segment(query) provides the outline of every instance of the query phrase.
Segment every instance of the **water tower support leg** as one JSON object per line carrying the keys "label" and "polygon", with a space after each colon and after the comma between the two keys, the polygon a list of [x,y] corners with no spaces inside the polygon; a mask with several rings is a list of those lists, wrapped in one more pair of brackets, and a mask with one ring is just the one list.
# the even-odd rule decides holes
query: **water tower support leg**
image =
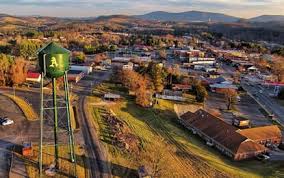
{"label": "water tower support leg", "polygon": [[56,83],[56,78],[52,78],[53,90],[53,99],[54,115],[54,135],[55,151],[55,160],[56,168],[59,168],[59,164],[58,162],[59,158],[58,149],[58,122],[57,105],[57,100]]}
{"label": "water tower support leg", "polygon": [[72,127],[72,124],[70,114],[70,97],[69,92],[68,79],[67,72],[65,72],[64,79],[65,96],[66,102],[67,116],[68,132],[69,140],[70,158],[72,163],[74,163],[74,173],[76,177],[76,159],[75,150],[74,135]]}
{"label": "water tower support leg", "polygon": [[39,172],[40,178],[42,178],[42,163],[43,159],[42,161],[43,153],[41,152],[43,152],[42,148],[43,142],[43,114],[44,110],[43,101],[43,83],[44,75],[45,74],[41,73],[41,85],[40,87],[41,91],[40,95],[41,99],[40,104],[41,105],[40,112],[40,138],[39,149],[40,153],[39,158]]}

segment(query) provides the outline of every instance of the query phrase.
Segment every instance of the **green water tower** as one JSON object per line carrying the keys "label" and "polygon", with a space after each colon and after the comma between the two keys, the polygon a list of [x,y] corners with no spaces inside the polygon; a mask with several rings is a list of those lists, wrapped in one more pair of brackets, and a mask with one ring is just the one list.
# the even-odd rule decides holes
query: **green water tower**
{"label": "green water tower", "polygon": [[[59,129],[63,130],[59,126],[59,122],[64,123],[64,129],[65,127],[67,132],[68,138],[68,144],[70,156],[70,162],[73,164],[72,168],[73,170],[68,173],[72,172],[72,176],[70,175],[68,177],[76,177],[76,158],[74,144],[75,146],[74,138],[73,129],[71,121],[70,108],[70,98],[67,71],[68,73],[69,67],[70,51],[66,49],[61,47],[54,42],[50,42],[45,46],[38,51],[38,64],[40,68],[41,76],[41,99],[40,122],[40,144],[39,167],[39,177],[42,178],[43,176],[43,146],[44,130],[45,132],[44,125],[45,124],[44,119],[49,118],[53,118],[53,123],[54,135],[52,139],[54,139],[54,147],[55,169],[52,169],[53,173],[61,172],[59,164],[60,164],[59,147],[59,141],[62,141],[61,134],[59,136]],[[51,97],[44,93],[44,82],[43,82],[45,78],[50,78],[52,85],[52,93],[53,99],[48,98]],[[58,87],[57,86],[57,78],[63,77],[64,90],[64,97],[57,94]],[[66,121],[60,117],[66,110]],[[60,104],[58,100],[57,97],[61,97]],[[48,140],[49,143],[52,140]],[[52,101],[52,105],[50,101]],[[50,112],[53,111],[53,113]]]}
{"label": "green water tower", "polygon": [[71,52],[66,49],[61,47],[55,43],[51,42],[42,48],[38,51],[39,65],[42,73],[44,73],[47,77],[51,78],[55,78],[62,77],[65,73],[65,72],[69,70],[69,65],[70,53]]}

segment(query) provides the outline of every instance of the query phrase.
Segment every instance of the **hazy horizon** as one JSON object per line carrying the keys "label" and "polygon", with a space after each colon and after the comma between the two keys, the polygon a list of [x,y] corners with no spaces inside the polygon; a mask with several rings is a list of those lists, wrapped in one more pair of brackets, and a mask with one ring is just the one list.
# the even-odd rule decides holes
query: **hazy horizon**
{"label": "hazy horizon", "polygon": [[91,17],[103,15],[115,15],[119,14],[128,15],[138,15],[156,11],[179,12],[192,11],[192,10],[218,13],[222,13],[233,16],[244,18],[249,18],[264,15],[284,15],[284,0],[240,0],[237,2],[233,2],[229,0],[218,0],[213,2],[209,0],[158,0],[154,2],[150,0],[107,0],[41,0],[41,3],[37,0],[0,0],[0,13],[4,13],[12,15],[38,15],[43,16],[66,17]]}

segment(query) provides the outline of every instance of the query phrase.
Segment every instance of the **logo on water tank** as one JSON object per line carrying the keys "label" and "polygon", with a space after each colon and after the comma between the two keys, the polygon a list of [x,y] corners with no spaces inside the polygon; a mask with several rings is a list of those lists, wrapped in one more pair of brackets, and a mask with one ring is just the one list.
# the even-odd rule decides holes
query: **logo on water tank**
{"label": "logo on water tank", "polygon": [[54,68],[58,67],[58,64],[55,57],[52,57],[51,60],[51,65],[50,63],[49,67]]}

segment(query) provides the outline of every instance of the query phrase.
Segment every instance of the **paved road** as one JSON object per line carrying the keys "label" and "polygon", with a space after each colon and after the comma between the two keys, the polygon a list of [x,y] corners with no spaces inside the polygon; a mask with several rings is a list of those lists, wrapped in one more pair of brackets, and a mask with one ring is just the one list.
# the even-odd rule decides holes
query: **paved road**
{"label": "paved road", "polygon": [[251,94],[254,99],[267,110],[270,114],[274,114],[279,121],[280,123],[284,125],[284,107],[280,105],[269,96],[269,93],[265,90],[259,85],[251,84],[245,81],[243,81],[242,80],[241,85],[247,92]]}
{"label": "paved road", "polygon": [[93,87],[99,84],[103,81],[109,79],[110,75],[111,75],[111,71],[96,72],[91,76],[81,81],[77,84],[72,87],[72,91],[80,96],[78,104],[79,122],[80,120],[82,134],[85,141],[87,155],[89,163],[90,177],[95,178],[101,177],[103,178],[107,178],[111,176],[111,172],[108,165],[108,160],[106,155],[103,149],[100,145],[99,139],[96,133],[96,129],[93,124],[92,118],[89,118],[86,112],[86,96],[90,95]]}

